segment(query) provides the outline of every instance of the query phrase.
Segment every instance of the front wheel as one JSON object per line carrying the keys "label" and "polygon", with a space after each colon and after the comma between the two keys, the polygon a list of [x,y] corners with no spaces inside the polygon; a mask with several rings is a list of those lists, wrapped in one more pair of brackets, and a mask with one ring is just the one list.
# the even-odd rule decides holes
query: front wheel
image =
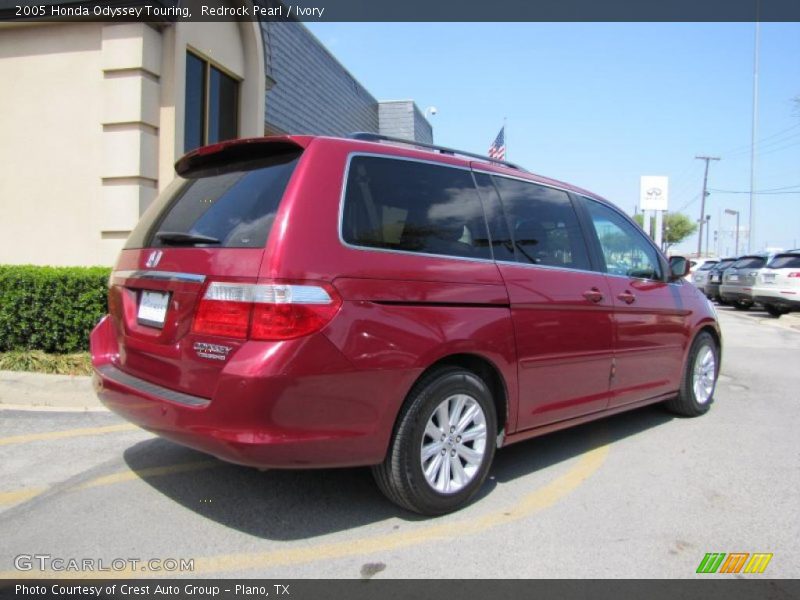
{"label": "front wheel", "polygon": [[701,332],[694,340],[689,353],[681,386],[677,397],[665,403],[668,410],[679,415],[690,417],[699,416],[707,412],[714,400],[713,396],[719,371],[719,349],[713,337],[707,332]]}
{"label": "front wheel", "polygon": [[380,489],[390,500],[404,508],[425,515],[439,515],[454,511],[464,506],[483,484],[494,456],[497,431],[495,408],[491,393],[485,382],[472,372],[456,367],[445,367],[436,370],[425,377],[413,388],[399,417],[388,453],[383,463],[373,467],[373,474]]}
{"label": "front wheel", "polygon": [[765,309],[769,315],[775,318],[779,318],[788,311],[785,310],[773,304],[766,304]]}

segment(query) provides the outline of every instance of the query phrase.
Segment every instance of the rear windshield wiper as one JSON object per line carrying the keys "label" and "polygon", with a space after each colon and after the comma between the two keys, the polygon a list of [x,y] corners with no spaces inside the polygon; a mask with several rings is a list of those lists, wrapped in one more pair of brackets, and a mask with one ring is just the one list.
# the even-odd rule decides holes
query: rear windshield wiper
{"label": "rear windshield wiper", "polygon": [[165,244],[176,245],[212,244],[221,244],[220,240],[216,238],[202,235],[180,232],[162,231],[164,232],[158,232],[155,237]]}

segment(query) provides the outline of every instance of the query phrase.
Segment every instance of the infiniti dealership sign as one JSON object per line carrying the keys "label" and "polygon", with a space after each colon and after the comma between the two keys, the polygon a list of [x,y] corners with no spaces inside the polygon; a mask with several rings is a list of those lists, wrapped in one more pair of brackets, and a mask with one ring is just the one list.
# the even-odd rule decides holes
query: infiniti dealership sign
{"label": "infiniti dealership sign", "polygon": [[640,183],[640,209],[643,211],[653,210],[658,211],[664,211],[668,210],[668,177],[664,176],[641,176]]}

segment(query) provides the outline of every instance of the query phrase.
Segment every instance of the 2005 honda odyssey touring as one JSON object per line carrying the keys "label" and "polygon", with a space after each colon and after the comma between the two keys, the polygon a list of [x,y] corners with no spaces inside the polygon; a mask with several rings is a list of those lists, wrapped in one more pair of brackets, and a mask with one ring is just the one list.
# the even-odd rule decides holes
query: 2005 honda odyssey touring
{"label": "2005 honda odyssey touring", "polygon": [[238,140],[197,149],[176,163],[177,179],[148,209],[126,243],[109,282],[109,314],[94,329],[91,339],[96,391],[107,406],[130,421],[171,440],[238,464],[275,468],[372,466],[379,487],[395,504],[427,515],[441,514],[462,507],[482,485],[497,448],[547,432],[660,401],[680,415],[697,416],[710,409],[720,363],[721,339],[714,309],[685,279],[689,263],[680,257],[669,262],[633,221],[607,201],[576,187],[531,174],[511,164],[452,150],[368,134],[355,134],[349,139],[293,136]]}

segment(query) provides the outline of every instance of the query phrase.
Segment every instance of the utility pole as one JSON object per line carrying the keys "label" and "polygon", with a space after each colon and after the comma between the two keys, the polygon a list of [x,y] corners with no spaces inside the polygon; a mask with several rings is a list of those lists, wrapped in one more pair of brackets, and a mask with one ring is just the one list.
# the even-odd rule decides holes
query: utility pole
{"label": "utility pole", "polygon": [[699,222],[698,243],[697,256],[700,257],[702,255],[703,227],[705,223],[705,201],[708,194],[707,189],[707,183],[709,164],[711,160],[719,161],[720,157],[702,156],[696,156],[695,159],[704,160],[705,162],[705,167],[701,201],[701,209]]}
{"label": "utility pole", "polygon": [[759,4],[756,3],[756,14],[754,47],[753,70],[753,89],[751,139],[750,166],[750,177],[748,243],[747,247],[749,252],[753,252],[756,250],[754,233],[755,229],[755,198],[754,189],[756,177],[756,163],[757,143],[759,88],[758,80],[759,78],[759,57],[760,35],[760,25],[758,19],[758,12]]}

